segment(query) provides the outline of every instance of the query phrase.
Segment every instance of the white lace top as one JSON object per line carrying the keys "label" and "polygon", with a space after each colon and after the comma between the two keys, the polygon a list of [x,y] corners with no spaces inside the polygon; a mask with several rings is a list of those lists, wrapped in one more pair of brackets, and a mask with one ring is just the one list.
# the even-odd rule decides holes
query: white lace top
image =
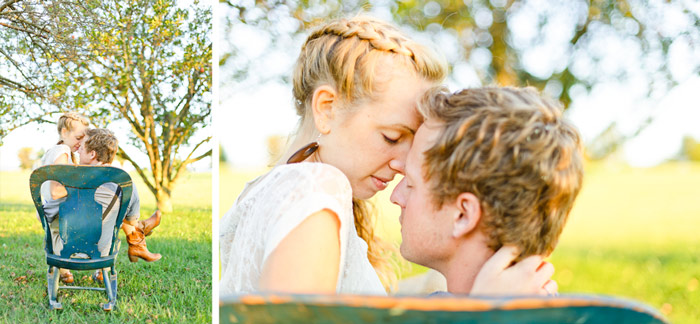
{"label": "white lace top", "polygon": [[386,294],[378,277],[367,257],[367,243],[356,233],[352,209],[352,191],[348,180],[340,170],[327,164],[304,162],[277,166],[268,173],[248,183],[236,202],[220,221],[219,231],[220,239],[221,276],[220,289],[221,296],[259,291],[259,282],[262,269],[267,258],[285,237],[308,216],[323,209],[329,209],[338,215],[340,222],[340,261],[336,292],[352,294]]}
{"label": "white lace top", "polygon": [[[57,144],[47,150],[42,158],[41,162],[41,166],[44,166],[54,164],[57,159],[63,154],[67,155],[68,160],[70,163],[71,148],[64,144]],[[42,183],[40,191],[43,201],[43,202],[47,202],[52,201],[51,195],[50,182],[49,181]]]}

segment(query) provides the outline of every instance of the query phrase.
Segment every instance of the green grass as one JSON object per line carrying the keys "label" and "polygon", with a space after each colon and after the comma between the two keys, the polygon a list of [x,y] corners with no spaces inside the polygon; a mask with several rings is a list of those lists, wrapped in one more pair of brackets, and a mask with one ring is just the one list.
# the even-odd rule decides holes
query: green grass
{"label": "green grass", "polygon": [[[147,240],[149,250],[163,254],[163,259],[153,263],[140,262],[130,263],[126,254],[128,246],[124,234],[119,233],[122,242],[116,265],[118,273],[118,308],[110,313],[103,312],[98,304],[107,300],[104,292],[59,290],[59,299],[63,304],[64,310],[49,312],[46,288],[46,266],[43,245],[43,231],[31,202],[28,185],[29,172],[0,172],[0,257],[0,322],[5,323],[88,323],[103,322],[126,323],[163,323],[178,322],[208,323],[212,321],[211,228],[211,174],[187,174],[173,193],[174,211],[164,216],[160,225]],[[136,174],[130,174],[138,187],[141,199],[141,218],[148,217],[155,209],[155,200]],[[91,272],[73,271],[77,285],[97,286],[88,279]]]}
{"label": "green grass", "polygon": [[[550,260],[557,270],[554,276],[560,287],[560,293],[586,293],[610,295],[641,301],[658,309],[674,323],[695,323],[700,315],[700,243],[700,163],[670,163],[652,168],[634,168],[613,164],[587,164],[584,185],[557,247]],[[400,243],[399,209],[388,201],[394,184],[373,198],[379,215],[376,226],[378,234],[391,242]],[[266,170],[234,171],[221,167],[220,208],[222,215],[229,209],[246,183]],[[412,264],[400,274],[405,277],[425,272],[426,268]]]}

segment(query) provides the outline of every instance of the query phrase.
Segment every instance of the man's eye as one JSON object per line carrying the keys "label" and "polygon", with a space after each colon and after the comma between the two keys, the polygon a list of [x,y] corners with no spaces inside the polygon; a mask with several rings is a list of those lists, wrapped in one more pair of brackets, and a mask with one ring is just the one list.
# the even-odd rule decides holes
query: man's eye
{"label": "man's eye", "polygon": [[394,145],[392,144],[397,144],[400,138],[400,137],[396,139],[394,139],[390,138],[385,135],[383,135],[384,140],[388,143]]}

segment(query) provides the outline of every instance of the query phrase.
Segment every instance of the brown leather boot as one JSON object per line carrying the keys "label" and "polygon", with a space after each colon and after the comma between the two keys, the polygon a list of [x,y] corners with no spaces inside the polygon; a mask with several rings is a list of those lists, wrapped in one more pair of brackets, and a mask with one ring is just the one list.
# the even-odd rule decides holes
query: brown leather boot
{"label": "brown leather boot", "polygon": [[161,214],[160,210],[156,210],[151,217],[145,220],[139,220],[138,222],[139,226],[142,230],[143,231],[145,236],[149,236],[152,232],[152,230],[160,224],[161,218]]}
{"label": "brown leather boot", "polygon": [[126,236],[129,247],[128,250],[128,257],[131,262],[137,262],[139,257],[140,258],[148,262],[152,262],[161,259],[161,254],[156,253],[152,253],[148,251],[145,240],[145,236],[141,228],[135,227],[131,233],[127,233]]}
{"label": "brown leather boot", "polygon": [[99,283],[103,283],[103,278],[102,271],[103,270],[99,269],[93,274],[92,278],[94,282]]}
{"label": "brown leather boot", "polygon": [[59,275],[60,281],[64,283],[65,284],[69,284],[74,282],[74,277],[72,273],[67,269],[59,269]]}

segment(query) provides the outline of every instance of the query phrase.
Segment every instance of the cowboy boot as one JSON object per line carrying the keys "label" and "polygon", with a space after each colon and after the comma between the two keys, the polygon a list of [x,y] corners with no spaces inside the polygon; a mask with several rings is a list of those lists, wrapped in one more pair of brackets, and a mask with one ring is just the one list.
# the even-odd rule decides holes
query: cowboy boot
{"label": "cowboy boot", "polygon": [[140,258],[148,262],[152,262],[161,259],[161,254],[156,253],[152,253],[148,251],[145,240],[145,236],[141,228],[137,227],[130,233],[126,234],[127,242],[129,246],[128,251],[128,257],[131,262],[137,262],[139,257]]}
{"label": "cowboy boot", "polygon": [[151,217],[145,220],[140,220],[138,221],[138,225],[142,230],[143,231],[145,236],[150,236],[148,235],[152,234],[152,230],[160,224],[161,218],[161,214],[160,210],[156,210]]}
{"label": "cowboy boot", "polygon": [[59,271],[59,275],[60,281],[64,283],[65,284],[69,284],[74,282],[74,277],[72,273],[67,269],[60,268]]}
{"label": "cowboy boot", "polygon": [[102,271],[103,270],[99,269],[93,274],[92,278],[94,282],[102,284],[103,282],[103,278]]}

